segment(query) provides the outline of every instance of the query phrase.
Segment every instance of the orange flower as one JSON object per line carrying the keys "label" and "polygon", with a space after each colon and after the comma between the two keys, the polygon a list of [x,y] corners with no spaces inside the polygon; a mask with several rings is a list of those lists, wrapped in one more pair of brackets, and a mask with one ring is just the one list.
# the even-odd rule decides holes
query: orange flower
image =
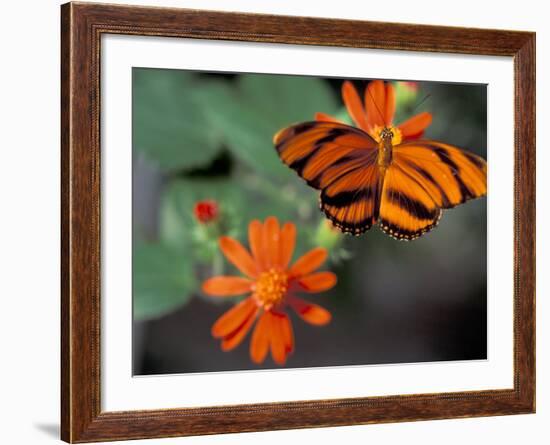
{"label": "orange flower", "polygon": [[[364,103],[360,98],[358,92],[350,81],[345,81],[342,86],[342,97],[349,114],[356,126],[362,129],[377,141],[381,141],[381,131],[385,128],[392,130],[394,137],[391,144],[396,145],[405,141],[422,137],[424,131],[430,124],[432,120],[432,114],[424,111],[412,117],[398,125],[394,125],[393,120],[395,112],[395,91],[393,85],[379,80],[374,80],[369,83],[364,95]],[[324,113],[316,113],[315,118],[319,121],[326,121],[339,122],[339,120]]]}
{"label": "orange flower", "polygon": [[251,294],[219,318],[212,327],[211,332],[214,337],[221,339],[221,350],[228,351],[239,345],[257,319],[250,343],[250,357],[256,363],[262,363],[270,348],[273,361],[282,366],[294,348],[293,329],[286,308],[291,307],[303,321],[320,326],[329,323],[332,315],[322,307],[299,298],[295,294],[300,291],[311,293],[326,291],[336,284],[336,275],[331,272],[314,272],[327,259],[327,250],[322,248],[314,248],[290,265],[295,245],[296,229],[295,225],[287,222],[281,228],[276,217],[268,217],[263,224],[256,219],[249,224],[249,241],[251,253],[238,241],[226,236],[220,238],[219,243],[222,252],[233,265],[246,276],[219,276],[208,279],[203,284],[202,289],[206,294],[219,297],[230,297],[245,294]]}

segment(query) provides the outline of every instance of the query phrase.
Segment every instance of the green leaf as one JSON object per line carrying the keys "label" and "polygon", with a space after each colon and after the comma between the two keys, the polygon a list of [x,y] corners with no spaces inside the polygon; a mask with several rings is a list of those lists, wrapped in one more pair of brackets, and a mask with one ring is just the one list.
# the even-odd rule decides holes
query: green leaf
{"label": "green leaf", "polygon": [[214,158],[220,147],[220,132],[214,131],[193,93],[196,81],[191,73],[179,70],[135,68],[133,72],[133,144],[135,149],[143,152],[148,159],[164,170],[190,169],[204,165]]}
{"label": "green leaf", "polygon": [[[229,84],[219,85],[215,94],[201,94],[201,103],[213,126],[221,131],[228,147],[241,161],[259,173],[285,181],[296,180],[291,171],[280,160],[273,145],[273,137],[280,129],[297,122],[313,120],[315,112],[320,111],[331,113],[337,110],[336,102],[329,88],[322,80],[309,77],[246,74],[240,76],[236,88],[231,89]],[[206,88],[212,88],[206,84]]]}
{"label": "green leaf", "polygon": [[246,104],[260,114],[271,126],[276,127],[276,131],[282,127],[299,122],[313,120],[316,112],[332,113],[337,108],[334,96],[327,85],[323,80],[314,77],[279,75],[265,75],[249,74],[240,76],[239,86]]}
{"label": "green leaf", "polygon": [[133,253],[133,301],[134,319],[139,320],[158,318],[174,310],[187,302],[195,289],[196,283],[188,249],[174,249],[161,244],[143,243],[137,243]]}
{"label": "green leaf", "polygon": [[209,103],[206,112],[210,119],[213,127],[222,132],[224,141],[233,154],[246,165],[262,174],[266,174],[272,177],[289,178],[288,167],[284,166],[277,155],[273,145],[272,139],[277,127],[270,123],[247,104],[243,102],[239,94],[234,91],[227,89],[216,96],[215,100]]}

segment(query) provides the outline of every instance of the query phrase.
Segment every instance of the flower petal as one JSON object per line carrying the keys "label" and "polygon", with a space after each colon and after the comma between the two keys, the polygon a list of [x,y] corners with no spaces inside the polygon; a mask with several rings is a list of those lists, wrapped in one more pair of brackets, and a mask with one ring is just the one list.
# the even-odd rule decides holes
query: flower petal
{"label": "flower petal", "polygon": [[260,309],[258,306],[255,310],[251,312],[246,321],[241,324],[236,330],[227,336],[223,338],[221,345],[221,349],[224,351],[229,351],[233,349],[239,345],[246,336],[248,332],[253,324]]}
{"label": "flower petal", "polygon": [[279,267],[280,258],[279,254],[280,248],[280,236],[279,223],[276,217],[272,216],[265,219],[263,230],[264,242],[267,255],[267,267]]}
{"label": "flower petal", "polygon": [[385,90],[385,104],[384,117],[386,126],[392,124],[395,112],[396,101],[395,96],[395,90],[393,85],[387,82]]}
{"label": "flower petal", "polygon": [[258,364],[263,362],[267,354],[269,347],[269,336],[270,338],[271,325],[268,313],[264,312],[260,317],[253,332],[250,344],[250,356],[253,361]]}
{"label": "flower petal", "polygon": [[375,126],[384,126],[387,124],[384,120],[386,115],[385,111],[386,103],[386,93],[384,83],[382,80],[375,80],[370,82],[365,90],[366,123],[368,130],[372,129]]}
{"label": "flower petal", "polygon": [[268,312],[270,320],[271,326],[270,344],[271,348],[271,354],[274,361],[279,365],[284,365],[286,361],[287,354],[285,340],[283,332],[282,321],[282,317],[278,314]]}
{"label": "flower petal", "polygon": [[209,295],[216,296],[233,296],[243,294],[249,292],[253,283],[252,281],[246,278],[234,276],[216,276],[205,281],[202,286],[203,292]]}
{"label": "flower petal", "polygon": [[248,297],[223,314],[214,324],[211,329],[212,336],[219,338],[227,336],[231,334],[240,327],[257,308],[257,305],[252,297]]}
{"label": "flower petal", "polygon": [[263,241],[263,224],[258,220],[252,220],[249,225],[249,242],[252,253],[260,272],[266,268],[265,264],[266,260],[265,249]]}
{"label": "flower petal", "polygon": [[315,120],[318,121],[325,122],[329,122],[342,123],[342,121],[332,116],[325,113],[320,112],[316,112],[318,113],[315,113]]}
{"label": "flower petal", "polygon": [[349,81],[345,81],[342,86],[342,98],[350,116],[357,126],[365,131],[369,130],[368,129],[368,125],[366,113],[360,98],[353,84]]}
{"label": "flower petal", "polygon": [[283,225],[281,230],[280,241],[280,265],[283,270],[286,270],[292,258],[294,251],[296,239],[296,226],[292,223],[288,222]]}
{"label": "flower petal", "polygon": [[424,131],[422,131],[417,133],[405,136],[403,136],[403,140],[406,141],[417,140],[422,138],[424,134]]}
{"label": "flower petal", "polygon": [[240,242],[232,238],[226,236],[222,236],[219,241],[220,248],[228,260],[233,264],[244,274],[253,278],[258,276],[258,267],[249,253]]}
{"label": "flower petal", "polygon": [[294,349],[294,337],[293,333],[292,326],[290,319],[286,313],[281,313],[282,318],[281,325],[282,331],[282,335],[284,340],[285,346],[287,353],[291,353]]}
{"label": "flower petal", "polygon": [[308,274],[316,269],[320,266],[326,261],[328,254],[325,248],[318,247],[311,250],[299,258],[292,266],[288,272],[289,277],[300,277]]}
{"label": "flower petal", "polygon": [[423,131],[430,125],[432,121],[432,117],[431,113],[427,112],[422,112],[412,117],[398,126],[401,132],[403,137],[408,137],[413,136]]}
{"label": "flower petal", "polygon": [[331,289],[337,282],[337,278],[335,274],[331,272],[326,271],[324,272],[319,272],[304,276],[299,279],[298,282],[306,292],[314,293],[321,292]]}
{"label": "flower petal", "polygon": [[293,297],[288,299],[289,304],[295,311],[303,320],[311,324],[320,326],[325,325],[330,322],[331,318],[331,314],[325,309],[320,306],[306,301],[296,297]]}

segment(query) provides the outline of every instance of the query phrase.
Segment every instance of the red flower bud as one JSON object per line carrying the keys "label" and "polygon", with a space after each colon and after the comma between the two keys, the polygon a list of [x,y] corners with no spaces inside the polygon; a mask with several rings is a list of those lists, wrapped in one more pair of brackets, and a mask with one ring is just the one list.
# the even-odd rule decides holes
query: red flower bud
{"label": "red flower bud", "polygon": [[411,91],[416,92],[417,92],[419,88],[418,82],[408,81],[404,81],[401,83]]}
{"label": "red flower bud", "polygon": [[199,223],[204,224],[211,222],[216,219],[219,213],[219,208],[218,204],[215,200],[207,199],[208,200],[197,201],[194,206],[193,212],[195,217]]}

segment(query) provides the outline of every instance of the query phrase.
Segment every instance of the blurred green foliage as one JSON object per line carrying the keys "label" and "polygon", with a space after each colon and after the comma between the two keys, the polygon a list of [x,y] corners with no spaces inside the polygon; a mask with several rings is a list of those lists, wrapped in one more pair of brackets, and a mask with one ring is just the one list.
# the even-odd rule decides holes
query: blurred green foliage
{"label": "blurred green foliage", "polygon": [[[204,76],[186,71],[136,68],[133,72],[133,140],[134,154],[145,158],[164,179],[158,212],[157,236],[134,249],[134,315],[137,320],[156,318],[186,303],[192,295],[200,294],[200,281],[213,273],[222,273],[231,267],[219,252],[218,240],[221,235],[234,236],[247,244],[248,222],[275,214],[280,220],[298,223],[297,255],[314,246],[319,240],[319,225],[325,221],[317,210],[317,197],[292,171],[282,164],[274,149],[272,139],[277,131],[291,124],[312,119],[318,111],[344,116],[341,102],[323,79],[274,75]],[[219,216],[213,223],[199,224],[192,211],[197,202],[206,199],[215,200],[219,206]],[[325,238],[335,247],[341,235],[335,234]],[[154,204],[138,201],[136,205],[149,206],[154,214]]]}
{"label": "blurred green foliage", "polygon": [[156,164],[163,170],[174,170],[198,167],[212,160],[219,150],[221,134],[211,124],[205,113],[204,108],[193,94],[188,94],[196,88],[194,77],[189,73],[177,70],[135,69],[133,73],[133,141],[135,149],[143,152],[147,159]]}
{"label": "blurred green foliage", "polygon": [[185,250],[159,243],[139,243],[134,246],[133,261],[134,319],[156,318],[166,314],[178,307],[186,303],[196,285],[195,277],[192,269],[193,265],[191,259]]}
{"label": "blurred green foliage", "polygon": [[290,180],[292,173],[283,166],[274,149],[272,142],[274,134],[285,126],[301,121],[312,120],[315,112],[321,110],[335,110],[337,105],[335,99],[326,84],[321,79],[268,75],[242,75],[237,78],[236,85],[229,86],[225,83],[226,89],[219,84],[217,89],[212,91],[210,82],[206,82],[201,91],[196,92],[197,96],[203,98],[204,111],[211,120],[211,125],[223,132],[223,140],[234,155],[241,161],[259,173],[282,179]]}

